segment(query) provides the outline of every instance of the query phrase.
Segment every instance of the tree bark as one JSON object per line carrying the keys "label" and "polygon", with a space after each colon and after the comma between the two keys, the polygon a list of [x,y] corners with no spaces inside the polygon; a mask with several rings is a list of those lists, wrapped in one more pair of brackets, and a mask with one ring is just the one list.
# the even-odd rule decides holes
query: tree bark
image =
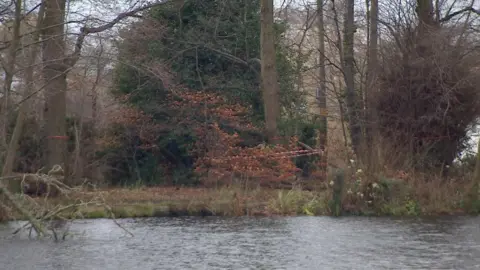
{"label": "tree bark", "polygon": [[359,104],[355,87],[354,74],[355,70],[354,63],[354,34],[356,30],[354,22],[354,12],[355,0],[346,0],[346,10],[344,32],[344,75],[346,86],[346,103],[348,112],[348,116],[352,147],[357,157],[360,157],[360,147],[362,140],[362,126],[359,117]]}
{"label": "tree bark", "polygon": [[40,221],[20,204],[21,203],[18,203],[13,194],[9,193],[11,192],[6,188],[0,183],[0,195],[4,195],[5,196],[5,200],[11,204],[11,205],[29,221],[39,236],[43,236],[47,234],[44,227]]}
{"label": "tree bark", "polygon": [[65,64],[65,39],[64,34],[65,14],[66,0],[45,0],[45,12],[43,36],[43,74],[46,85],[45,88],[45,94],[46,98],[45,109],[47,138],[46,161],[47,168],[50,169],[55,165],[59,165],[65,168],[66,164],[67,137],[66,136],[66,100],[67,82],[66,78],[69,66]]}
{"label": "tree bark", "polygon": [[435,19],[434,9],[432,0],[417,0],[416,12],[419,19],[419,23],[417,29],[417,34],[418,38],[417,43],[417,47],[416,49],[419,56],[423,57],[427,57],[431,55],[432,51],[432,46],[435,46],[431,39],[432,33],[437,31],[440,26],[440,22]]}
{"label": "tree bark", "polygon": [[275,38],[273,24],[274,24],[273,13],[273,0],[261,0],[261,68],[262,86],[264,106],[265,118],[266,136],[269,142],[275,142],[277,135],[277,122],[280,112],[278,75],[276,68]]}
{"label": "tree bark", "polygon": [[365,120],[365,133],[366,153],[368,156],[369,162],[372,162],[374,151],[373,142],[376,118],[374,112],[372,97],[375,91],[376,81],[376,75],[378,63],[378,0],[371,0],[369,15],[369,38],[366,81],[365,98],[366,107]]}
{"label": "tree bark", "polygon": [[477,144],[477,152],[476,157],[475,168],[473,174],[472,184],[471,189],[467,194],[466,206],[467,210],[474,212],[478,211],[476,205],[479,199],[479,195],[480,179],[480,138]]}
{"label": "tree bark", "polygon": [[43,75],[46,83],[45,90],[46,100],[45,109],[47,136],[47,149],[46,153],[47,159],[47,166],[50,170],[54,165],[60,165],[64,168],[66,180],[70,177],[67,161],[67,142],[68,138],[66,135],[66,102],[67,80],[67,74],[79,59],[85,38],[88,34],[101,32],[110,29],[123,19],[134,16],[139,12],[155,6],[162,5],[168,2],[157,2],[145,5],[127,12],[121,13],[113,20],[98,27],[82,27],[76,41],[73,53],[67,56],[64,51],[66,46],[64,37],[65,27],[65,16],[66,0],[45,0],[45,14],[43,27],[43,60],[44,64],[43,69]]}
{"label": "tree bark", "polygon": [[438,21],[436,20],[434,16],[435,14],[432,0],[417,0],[417,6],[416,11],[419,18],[420,23],[420,27],[430,27],[438,25]]}
{"label": "tree bark", "polygon": [[15,3],[15,15],[14,19],[13,28],[12,39],[9,48],[6,64],[4,67],[5,77],[4,84],[2,105],[0,105],[0,134],[1,150],[4,150],[7,144],[8,115],[10,108],[10,94],[14,77],[15,71],[17,51],[20,39],[21,16],[22,6],[22,0],[16,0]]}
{"label": "tree bark", "polygon": [[317,11],[318,35],[319,71],[319,92],[317,97],[318,101],[320,117],[320,123],[319,138],[318,142],[321,153],[320,166],[325,173],[324,177],[326,177],[328,156],[327,152],[328,138],[328,114],[326,94],[327,94],[326,87],[325,53],[325,32],[324,21],[323,6],[324,0],[317,0]]}
{"label": "tree bark", "polygon": [[36,24],[36,30],[33,34],[33,37],[30,44],[29,44],[27,64],[25,71],[25,87],[23,95],[23,101],[20,106],[17,117],[15,127],[10,140],[2,172],[2,176],[6,176],[12,173],[15,160],[15,156],[18,149],[20,138],[23,132],[25,118],[28,110],[31,103],[29,99],[30,95],[33,91],[34,83],[34,65],[37,57],[38,47],[34,44],[38,44],[44,12],[44,5],[42,4],[39,11]]}
{"label": "tree bark", "polygon": [[479,141],[477,145],[477,151],[475,168],[474,175],[474,180],[478,187],[479,185],[480,187],[479,183],[480,185],[480,138]]}

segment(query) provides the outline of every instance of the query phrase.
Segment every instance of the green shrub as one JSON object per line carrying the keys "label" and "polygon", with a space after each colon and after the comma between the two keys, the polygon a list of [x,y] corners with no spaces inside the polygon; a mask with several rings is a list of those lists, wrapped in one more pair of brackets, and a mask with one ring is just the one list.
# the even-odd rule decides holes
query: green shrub
{"label": "green shrub", "polygon": [[[173,79],[188,88],[174,91],[204,91],[223,95],[226,103],[239,104],[249,108],[248,117],[257,127],[263,125],[263,107],[259,75],[260,67],[255,59],[260,59],[260,6],[258,0],[254,1],[233,0],[226,6],[220,0],[194,0],[185,2],[180,11],[173,3],[155,7],[148,12],[148,16],[161,26],[164,33],[145,37],[136,32],[137,28],[152,29],[151,21],[145,20],[131,24],[119,44],[120,56],[121,60],[115,69],[112,91],[125,105],[138,110],[152,117],[152,123],[161,127],[156,133],[155,150],[142,148],[141,127],[137,126],[121,127],[112,127],[109,131],[120,143],[115,147],[103,149],[99,154],[111,168],[107,175],[114,185],[132,185],[140,182],[147,185],[166,183],[170,184],[193,185],[199,183],[193,169],[196,157],[192,150],[198,140],[194,135],[193,128],[217,121],[220,127],[230,133],[238,132],[248,148],[263,142],[263,137],[234,127],[236,123],[229,123],[214,115],[205,115],[190,108],[176,108],[172,105],[180,96],[171,95],[173,91],[167,88],[161,78],[140,67],[154,63],[158,63],[174,73]],[[290,50],[279,42],[277,48],[277,66],[279,73],[282,106],[289,110],[292,105],[302,103],[303,99],[298,91],[294,91],[294,56]],[[275,29],[278,39],[286,30],[286,22],[277,22]],[[139,55],[138,46],[145,46],[144,55]]]}

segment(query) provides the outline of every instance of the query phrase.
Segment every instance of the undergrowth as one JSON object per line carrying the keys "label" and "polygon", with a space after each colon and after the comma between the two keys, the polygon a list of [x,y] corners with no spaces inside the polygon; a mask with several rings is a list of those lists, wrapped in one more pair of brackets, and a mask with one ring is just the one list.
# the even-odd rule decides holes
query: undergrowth
{"label": "undergrowth", "polygon": [[[402,216],[454,215],[454,214],[477,213],[480,209],[480,202],[469,202],[467,196],[470,189],[470,180],[453,178],[447,179],[437,179],[431,176],[421,174],[411,175],[406,174],[396,177],[374,176],[366,177],[361,170],[357,170],[346,182],[344,189],[344,194],[342,202],[344,213],[357,215]],[[470,208],[467,210],[467,201]]]}
{"label": "undergrowth", "polygon": [[[111,218],[112,213],[117,218],[172,216],[265,216],[280,215],[284,216],[307,215],[311,216],[328,215],[334,215],[334,209],[331,204],[334,193],[334,184],[332,179],[326,190],[318,191],[309,191],[298,188],[287,189],[251,188],[247,189],[242,186],[234,186],[215,188],[140,187],[136,188],[119,188],[90,191],[83,191],[73,194],[69,198],[55,199],[34,198],[35,203],[54,206],[69,205],[75,200],[87,200],[100,195],[110,207],[112,211],[108,211],[103,207],[97,207],[93,205],[82,207],[68,218]],[[477,215],[480,211],[480,201],[468,201],[467,195],[471,188],[468,182],[458,180],[432,181],[424,176],[398,178],[382,176],[367,178],[360,169],[345,179],[341,194],[341,215],[405,216],[451,215],[472,213]],[[22,219],[21,216],[11,214],[0,208],[0,220]]]}

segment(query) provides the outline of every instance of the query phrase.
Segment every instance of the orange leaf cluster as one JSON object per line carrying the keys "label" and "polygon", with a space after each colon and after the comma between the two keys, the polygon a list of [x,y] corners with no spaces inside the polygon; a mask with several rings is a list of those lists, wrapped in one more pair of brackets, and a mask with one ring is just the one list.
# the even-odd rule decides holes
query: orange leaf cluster
{"label": "orange leaf cluster", "polygon": [[[297,146],[297,139],[293,137],[287,145],[247,147],[239,146],[242,140],[238,134],[229,134],[220,128],[217,121],[222,121],[240,130],[258,130],[247,118],[250,109],[240,104],[229,104],[225,97],[217,94],[198,91],[190,91],[186,89],[175,89],[163,105],[176,112],[176,117],[172,119],[171,125],[183,125],[194,130],[198,139],[192,153],[196,157],[195,170],[200,173],[208,172],[210,176],[215,174],[219,179],[228,176],[234,177],[239,176],[248,177],[259,181],[276,182],[293,178],[299,169],[295,165],[291,158],[300,155],[306,155]],[[140,148],[152,150],[156,149],[155,140],[161,128],[150,116],[134,108],[126,108],[111,116],[111,122],[134,128],[137,136],[142,140]],[[207,125],[198,115],[206,115],[209,120],[215,123]],[[116,138],[105,138],[104,143],[114,143]],[[169,129],[175,128],[170,125]]]}
{"label": "orange leaf cluster", "polygon": [[95,142],[99,147],[106,148],[115,148],[121,146],[121,142],[114,137],[113,136],[103,135],[103,136],[96,138]]}
{"label": "orange leaf cluster", "polygon": [[[111,115],[109,119],[111,123],[123,126],[129,128],[134,128],[138,136],[142,142],[140,146],[141,149],[154,149],[157,147],[154,143],[157,137],[158,131],[160,129],[160,125],[156,124],[150,116],[146,115],[143,111],[130,107],[124,107],[116,113]],[[99,139],[97,143],[104,147],[110,147],[119,146],[120,143],[117,136],[111,134],[107,134]]]}
{"label": "orange leaf cluster", "polygon": [[176,100],[171,103],[172,106],[177,109],[186,108],[197,110],[203,114],[212,115],[223,120],[233,122],[238,124],[242,124],[243,127],[252,129],[256,128],[252,124],[247,121],[244,116],[248,114],[248,108],[239,104],[229,104],[226,98],[220,95],[213,93],[209,93],[201,91],[192,92],[181,88],[176,95],[181,99],[180,101]]}
{"label": "orange leaf cluster", "polygon": [[[217,123],[215,123],[206,127],[202,122],[197,124],[195,131],[200,138],[194,151],[198,158],[195,164],[195,168],[198,173],[204,173],[208,171],[211,175],[215,175],[220,178],[227,176],[245,176],[263,181],[279,181],[291,179],[299,169],[295,165],[292,160],[292,157],[298,154],[297,143],[296,138],[292,138],[288,146],[276,145],[268,147],[258,147],[246,148],[237,146],[242,140],[238,134],[229,134],[222,130]],[[183,89],[176,94],[182,99],[171,104],[178,108],[197,108],[201,113],[210,115],[217,119],[230,122],[232,126],[243,129],[258,130],[248,119],[247,116],[249,112],[248,108],[239,104],[229,104],[225,97],[212,93],[200,92],[202,91],[193,92]]]}
{"label": "orange leaf cluster", "polygon": [[299,150],[289,151],[289,149],[296,149],[296,138],[292,138],[288,146],[276,145],[269,147],[264,147],[242,148],[235,145],[241,140],[237,134],[231,135],[221,130],[216,123],[210,126],[208,139],[199,142],[203,144],[207,143],[208,150],[205,155],[198,159],[196,163],[196,171],[200,173],[210,172],[219,177],[228,175],[231,176],[238,175],[245,176],[267,182],[291,179],[299,169],[295,165],[291,160],[292,154]]}
{"label": "orange leaf cluster", "polygon": [[110,122],[115,124],[130,125],[135,125],[139,123],[140,122],[147,122],[151,121],[151,117],[147,115],[143,112],[137,109],[130,107],[125,107],[121,109],[116,113],[109,116],[109,118]]}

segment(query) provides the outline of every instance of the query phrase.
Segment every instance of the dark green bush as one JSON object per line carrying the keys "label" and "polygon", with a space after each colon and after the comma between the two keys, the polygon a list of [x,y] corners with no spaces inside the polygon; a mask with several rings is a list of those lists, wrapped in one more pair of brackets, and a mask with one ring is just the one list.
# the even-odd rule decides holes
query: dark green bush
{"label": "dark green bush", "polygon": [[[185,2],[181,9],[174,3],[159,6],[150,10],[147,15],[148,19],[131,25],[119,44],[121,63],[116,66],[113,93],[124,101],[125,105],[133,107],[152,117],[152,121],[162,127],[156,136],[155,149],[140,149],[143,143],[139,137],[140,128],[130,127],[118,132],[119,127],[111,128],[109,132],[115,133],[122,143],[117,147],[103,150],[101,155],[112,169],[107,173],[113,184],[133,184],[140,180],[145,184],[194,184],[199,181],[193,172],[193,166],[196,158],[192,151],[197,140],[193,128],[217,121],[221,128],[230,133],[238,132],[244,141],[242,146],[251,147],[263,143],[263,135],[253,131],[240,129],[231,123],[221,121],[217,115],[204,115],[190,108],[173,108],[172,104],[178,97],[170,95],[173,91],[160,78],[141,67],[159,63],[174,73],[173,80],[187,87],[189,92],[199,90],[219,94],[225,97],[225,103],[240,104],[249,108],[249,120],[259,126],[263,126],[263,105],[260,87],[259,67],[260,49],[260,6],[258,1],[231,0],[226,2],[217,0],[194,0]],[[303,102],[302,95],[294,91],[294,64],[290,59],[292,55],[288,48],[277,45],[277,67],[280,74],[281,98],[282,106],[288,109],[294,104]],[[152,29],[152,18],[159,30],[159,34],[146,37],[141,32],[145,29]],[[283,22],[278,22],[275,28],[279,38],[288,26]],[[140,56],[138,46],[146,48]],[[182,88],[174,91],[187,91]]]}

